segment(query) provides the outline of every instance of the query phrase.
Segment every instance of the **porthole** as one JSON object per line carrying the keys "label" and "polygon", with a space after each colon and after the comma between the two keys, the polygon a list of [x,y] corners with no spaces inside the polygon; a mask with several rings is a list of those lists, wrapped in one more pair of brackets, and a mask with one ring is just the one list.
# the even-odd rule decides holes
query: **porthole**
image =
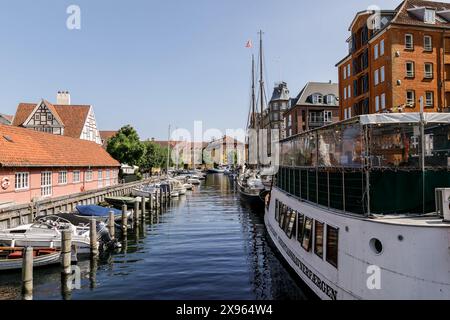
{"label": "porthole", "polygon": [[383,246],[381,241],[378,239],[375,238],[371,239],[369,244],[370,246],[370,247],[375,254],[378,255],[382,254],[383,250]]}
{"label": "porthole", "polygon": [[398,238],[399,241],[403,241],[404,239],[403,235],[399,235]]}

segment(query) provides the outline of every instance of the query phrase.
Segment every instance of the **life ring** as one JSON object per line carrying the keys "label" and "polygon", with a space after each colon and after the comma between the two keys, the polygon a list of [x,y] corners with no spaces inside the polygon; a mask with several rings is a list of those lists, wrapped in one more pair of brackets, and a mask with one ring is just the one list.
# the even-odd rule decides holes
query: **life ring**
{"label": "life ring", "polygon": [[1,187],[3,190],[7,190],[9,188],[10,184],[10,179],[8,177],[4,177],[1,181]]}
{"label": "life ring", "polygon": [[84,192],[85,191],[85,187],[83,186],[81,186],[80,189],[81,192]]}

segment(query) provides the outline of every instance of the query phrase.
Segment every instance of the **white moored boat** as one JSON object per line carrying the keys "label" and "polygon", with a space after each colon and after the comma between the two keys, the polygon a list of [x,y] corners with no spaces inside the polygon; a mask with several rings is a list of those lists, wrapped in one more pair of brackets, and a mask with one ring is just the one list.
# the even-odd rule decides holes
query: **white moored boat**
{"label": "white moored boat", "polygon": [[[425,113],[365,115],[295,136],[281,142],[281,163],[266,211],[265,222],[270,238],[282,256],[304,282],[322,299],[450,299],[450,228],[449,189],[440,192],[439,188],[450,188],[450,114]],[[438,195],[444,192],[445,196],[435,196],[435,190]]]}
{"label": "white moored boat", "polygon": [[201,183],[201,181],[199,179],[195,178],[189,178],[187,181],[188,184],[195,185],[200,185]]}
{"label": "white moored boat", "polygon": [[77,246],[77,252],[81,254],[90,253],[90,233],[89,224],[75,226],[67,220],[56,215],[39,218],[35,223],[20,226],[15,228],[0,230],[0,246],[5,247],[24,247],[29,246],[39,248],[61,248],[61,232],[64,230],[72,230],[72,241],[73,245]]}
{"label": "white moored boat", "polygon": [[[0,247],[0,271],[13,270],[22,269],[23,263],[23,248]],[[53,248],[34,248],[33,251],[33,267],[39,267],[51,265],[60,263],[61,252]]]}

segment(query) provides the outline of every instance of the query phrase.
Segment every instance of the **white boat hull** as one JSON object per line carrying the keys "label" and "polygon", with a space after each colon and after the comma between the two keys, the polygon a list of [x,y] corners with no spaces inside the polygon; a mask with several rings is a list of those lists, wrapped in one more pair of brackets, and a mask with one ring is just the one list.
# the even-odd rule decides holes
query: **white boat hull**
{"label": "white boat hull", "polygon": [[[21,234],[0,234],[0,242],[2,245],[14,247],[28,247],[26,246],[45,248],[45,247],[54,248],[61,248],[61,236],[45,236],[33,235],[32,237]],[[89,237],[84,237],[72,235],[72,243],[77,249],[77,253],[81,254],[85,254],[90,253],[90,241]]]}
{"label": "white boat hull", "polygon": [[[37,257],[34,257],[33,262],[33,266],[35,267],[48,266],[46,265],[58,264],[60,261],[60,252],[56,252],[50,254]],[[23,260],[24,259],[21,258],[17,259],[12,259],[0,260],[0,271],[21,269],[22,267]]]}
{"label": "white boat hull", "polygon": [[[413,299],[426,300],[431,299],[446,300],[450,299],[450,224],[444,224],[438,219],[428,221],[412,219],[403,220],[399,219],[368,219],[335,212],[319,206],[300,201],[274,187],[271,194],[271,201],[265,215],[265,222],[270,238],[284,259],[297,274],[321,299],[332,300],[348,300],[352,299],[385,300]],[[279,201],[290,208],[315,220],[339,229],[338,246],[338,267],[336,268],[326,261],[326,245],[324,249],[324,259],[314,253],[314,228],[312,232],[312,249],[308,253],[298,242],[295,235],[290,239],[275,220],[275,200]],[[380,240],[383,245],[383,249],[380,254],[376,254],[370,244],[375,238]]]}

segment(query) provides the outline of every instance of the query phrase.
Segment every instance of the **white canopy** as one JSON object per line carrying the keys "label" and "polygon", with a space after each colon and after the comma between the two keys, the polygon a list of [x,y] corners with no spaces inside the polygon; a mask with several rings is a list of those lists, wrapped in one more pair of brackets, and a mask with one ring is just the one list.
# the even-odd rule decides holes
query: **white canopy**
{"label": "white canopy", "polygon": [[[380,124],[408,123],[419,123],[421,119],[420,113],[388,113],[384,114],[376,114],[362,115],[359,117],[361,125]],[[424,113],[424,117],[425,123],[441,123],[450,124],[450,113]]]}

